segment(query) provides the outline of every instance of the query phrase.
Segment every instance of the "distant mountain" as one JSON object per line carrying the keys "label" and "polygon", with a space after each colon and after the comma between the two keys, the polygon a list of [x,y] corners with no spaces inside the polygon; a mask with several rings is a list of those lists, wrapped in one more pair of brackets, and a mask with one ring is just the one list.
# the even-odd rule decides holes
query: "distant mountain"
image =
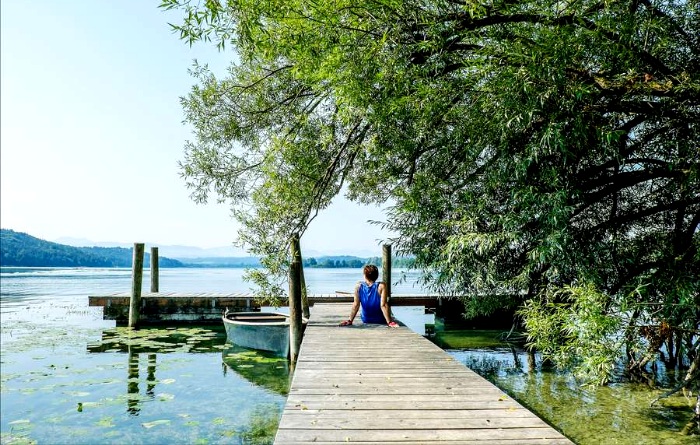
{"label": "distant mountain", "polygon": [[[37,267],[131,267],[132,263],[133,253],[131,248],[115,247],[75,247],[42,240],[24,233],[6,229],[0,229],[0,266]],[[182,262],[162,256],[159,248],[159,266],[164,268],[171,267],[184,267]],[[144,261],[145,268],[150,264],[150,254],[146,252]]]}

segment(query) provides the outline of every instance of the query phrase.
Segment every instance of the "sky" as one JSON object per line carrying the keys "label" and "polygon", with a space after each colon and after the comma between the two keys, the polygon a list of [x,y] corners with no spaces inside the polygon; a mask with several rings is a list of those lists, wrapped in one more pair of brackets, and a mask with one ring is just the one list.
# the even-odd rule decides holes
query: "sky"
{"label": "sky", "polygon": [[[159,0],[3,0],[0,6],[1,32],[0,47],[0,220],[2,227],[52,241],[63,237],[82,238],[97,242],[144,242],[154,245],[184,245],[208,248],[231,245],[236,239],[237,226],[226,204],[195,205],[179,173],[178,162],[184,158],[184,142],[191,137],[179,101],[195,83],[188,73],[194,59],[209,65],[215,73],[223,73],[234,55],[230,52],[220,52],[211,44],[188,45],[171,32],[167,22],[178,22],[178,12],[165,12],[157,8]],[[380,208],[359,206],[340,197],[316,219],[302,239],[302,250],[329,253],[381,253],[380,242],[389,235],[366,221],[386,218]]]}

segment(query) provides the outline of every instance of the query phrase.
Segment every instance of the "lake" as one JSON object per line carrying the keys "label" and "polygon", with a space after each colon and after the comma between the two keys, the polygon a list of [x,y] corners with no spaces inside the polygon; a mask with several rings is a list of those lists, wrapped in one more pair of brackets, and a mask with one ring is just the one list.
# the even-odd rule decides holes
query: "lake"
{"label": "lake", "polygon": [[[147,328],[135,332],[102,319],[102,308],[89,307],[87,295],[129,291],[132,282],[130,269],[1,268],[0,273],[0,371],[0,443],[5,444],[109,444],[135,443],[152,444],[272,443],[288,390],[289,370],[286,361],[230,345],[221,326],[199,326]],[[658,392],[626,383],[594,389],[578,388],[567,375],[542,368],[540,363],[528,368],[526,353],[506,349],[493,339],[484,343],[482,338],[471,347],[448,348],[448,352],[494,382],[580,444],[617,443],[681,444],[698,443],[697,438],[677,434],[689,412],[680,396],[652,409],[647,406]],[[247,292],[250,287],[241,280],[242,269],[160,269],[160,287],[162,292]],[[331,293],[337,290],[351,291],[362,271],[351,269],[306,269],[305,274],[310,293]],[[421,334],[432,321],[420,308],[395,308],[396,317]],[[408,274],[406,282],[392,287],[395,293],[421,293],[421,289],[412,284],[416,276]],[[476,339],[475,333],[465,332],[461,336]],[[150,282],[146,271],[144,283]]]}

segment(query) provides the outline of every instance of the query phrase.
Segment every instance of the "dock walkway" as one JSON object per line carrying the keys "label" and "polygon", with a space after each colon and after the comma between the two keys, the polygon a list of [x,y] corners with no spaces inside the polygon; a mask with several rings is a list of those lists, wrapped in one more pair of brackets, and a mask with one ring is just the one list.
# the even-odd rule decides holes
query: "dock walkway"
{"label": "dock walkway", "polygon": [[428,340],[404,327],[393,329],[384,326],[355,324],[351,327],[338,327],[338,322],[348,317],[350,304],[314,304],[301,347],[289,393],[274,444],[325,443],[475,444],[573,444],[569,440],[493,385],[454,359]]}
{"label": "dock walkway", "polygon": [[[234,311],[258,310],[260,307],[252,293],[218,293],[144,292],[141,296],[142,305],[140,317],[141,323],[184,322],[221,322],[222,313],[227,308]],[[103,319],[115,320],[119,323],[126,323],[129,317],[130,293],[126,292],[114,293],[88,296],[89,306],[103,307]],[[427,308],[437,308],[440,300],[434,295],[392,295],[391,306],[423,306]],[[354,299],[351,294],[334,293],[336,294],[313,294],[308,297],[310,304],[334,302],[350,302]],[[288,301],[282,300],[280,304],[285,307]]]}

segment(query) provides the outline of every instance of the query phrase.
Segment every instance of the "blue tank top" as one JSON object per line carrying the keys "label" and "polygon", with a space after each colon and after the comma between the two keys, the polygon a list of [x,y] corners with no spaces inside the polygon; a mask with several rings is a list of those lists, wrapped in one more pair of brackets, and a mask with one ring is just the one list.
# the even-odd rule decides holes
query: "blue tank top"
{"label": "blue tank top", "polygon": [[369,286],[364,282],[360,282],[360,286],[358,292],[362,309],[361,318],[364,323],[377,323],[382,324],[387,323],[381,309],[381,297],[378,290],[379,283],[376,282]]}

